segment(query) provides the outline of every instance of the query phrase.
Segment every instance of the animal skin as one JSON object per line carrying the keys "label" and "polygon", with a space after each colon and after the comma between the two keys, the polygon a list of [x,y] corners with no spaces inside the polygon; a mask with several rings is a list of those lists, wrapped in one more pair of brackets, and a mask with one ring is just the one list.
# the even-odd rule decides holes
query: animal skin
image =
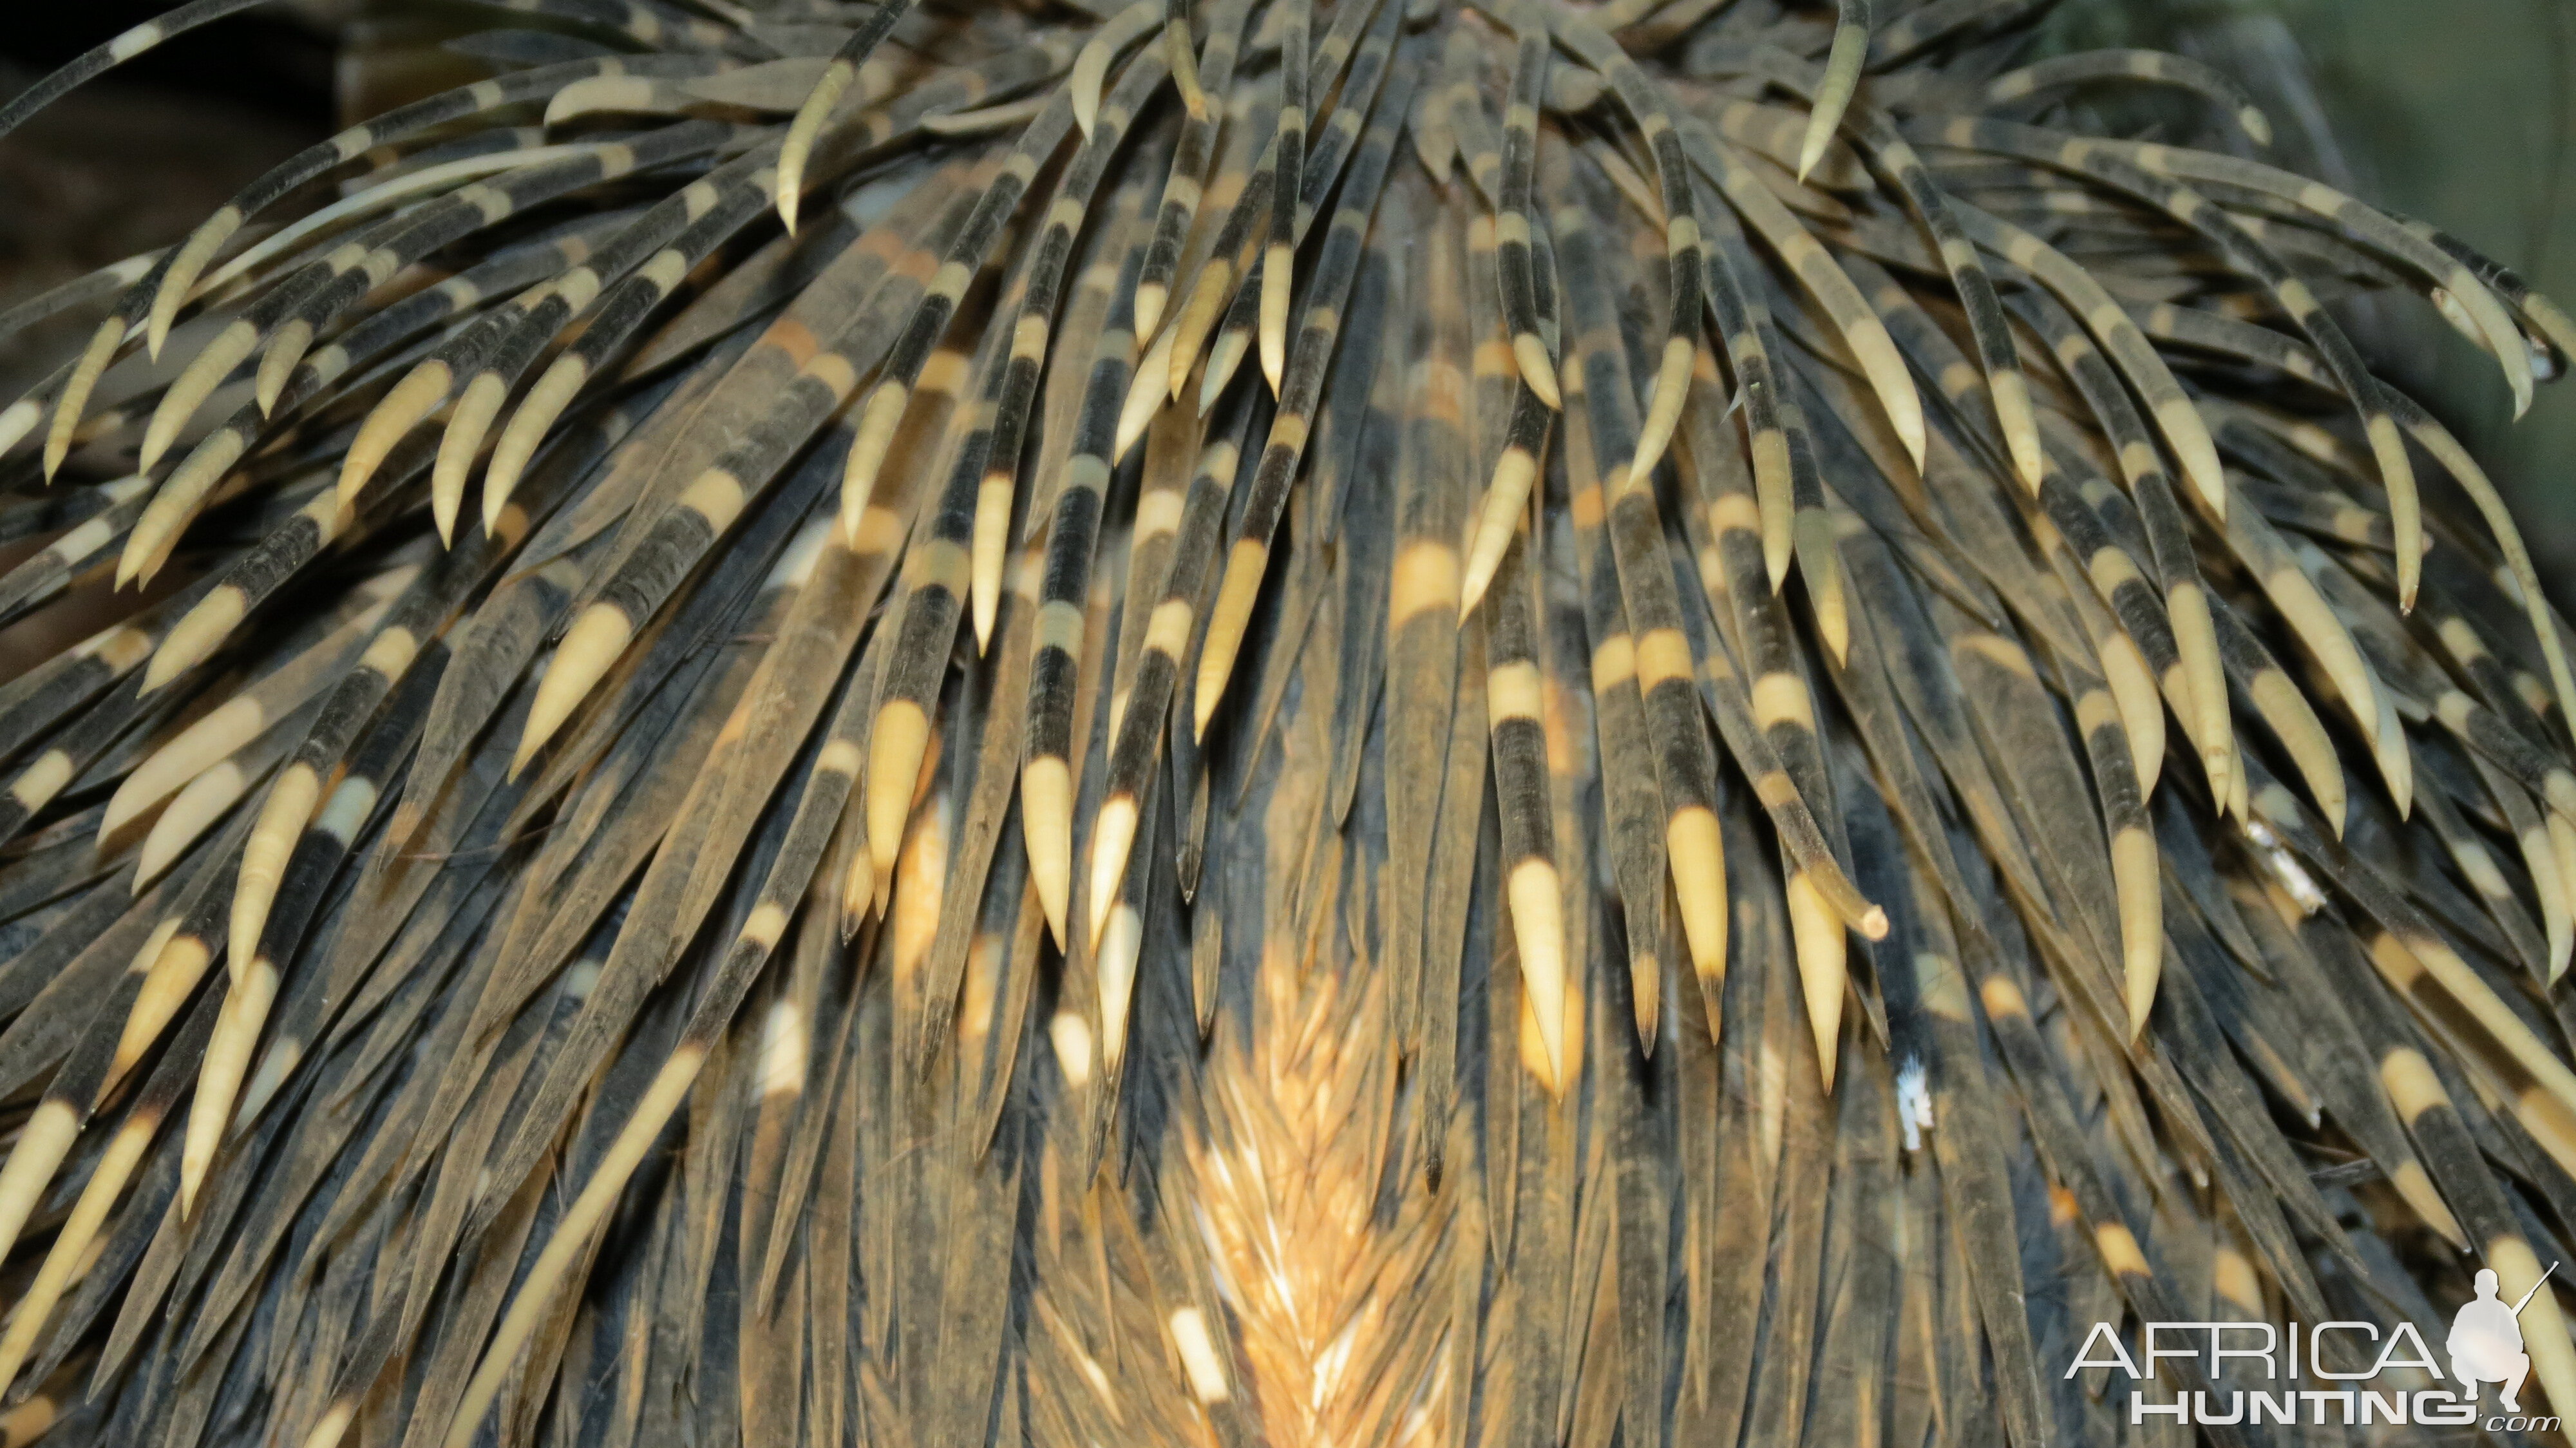
{"label": "animal skin", "polygon": [[[1375,1445],[2084,1445],[2243,1384],[2169,1352],[2152,1380],[2088,1366],[2153,1323],[2442,1323],[2486,1268],[2520,1312],[2534,1412],[2576,1412],[2562,1264],[2575,1240],[2576,678],[2527,551],[2478,462],[2346,338],[2340,302],[2413,292],[2499,366],[2518,413],[2576,350],[2567,316],[2465,243],[2260,160],[2272,126],[2218,69],[2140,50],[2032,58],[2045,0],[877,0],[474,0],[485,80],[388,111],[275,168],[179,242],[10,309],[0,338],[62,313],[92,330],[0,424],[0,626],[102,609],[116,621],[0,686],[0,1445]],[[194,0],[0,105],[0,133],[114,64],[254,0]],[[2171,103],[2155,140],[2098,134],[2087,97],[2115,85]],[[2276,1388],[2349,1389],[2350,1339]]]}

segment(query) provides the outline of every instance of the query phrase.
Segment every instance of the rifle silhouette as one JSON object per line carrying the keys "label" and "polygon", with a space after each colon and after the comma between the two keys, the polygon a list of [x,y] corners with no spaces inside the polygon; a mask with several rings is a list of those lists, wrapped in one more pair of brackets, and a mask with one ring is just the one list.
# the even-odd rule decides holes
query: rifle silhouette
{"label": "rifle silhouette", "polygon": [[2546,1282],[2559,1264],[2554,1261],[2529,1291],[2514,1305],[2513,1312],[2518,1317],[2524,1307]]}

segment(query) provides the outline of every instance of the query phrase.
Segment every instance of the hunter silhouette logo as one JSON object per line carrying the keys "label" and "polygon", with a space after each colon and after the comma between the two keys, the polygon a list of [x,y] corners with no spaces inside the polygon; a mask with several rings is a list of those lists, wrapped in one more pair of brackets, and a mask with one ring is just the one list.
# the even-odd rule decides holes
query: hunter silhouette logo
{"label": "hunter silhouette logo", "polygon": [[2497,1273],[2483,1268],[2475,1276],[2476,1296],[2455,1314],[2447,1340],[2453,1374],[2472,1396],[2483,1383],[2499,1384],[2501,1405],[2507,1412],[2520,1413],[2518,1396],[2530,1369],[2530,1359],[2525,1351],[2519,1323],[2520,1313],[2556,1269],[2555,1262],[2522,1298],[2509,1308],[2499,1298]]}

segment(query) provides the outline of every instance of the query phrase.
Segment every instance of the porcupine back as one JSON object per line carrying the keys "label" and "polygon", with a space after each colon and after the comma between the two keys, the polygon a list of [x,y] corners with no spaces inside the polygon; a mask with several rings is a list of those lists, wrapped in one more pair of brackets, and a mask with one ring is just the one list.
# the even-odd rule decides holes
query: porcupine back
{"label": "porcupine back", "polygon": [[[2270,123],[2208,65],[2125,49],[2025,61],[2043,2],[1163,0],[1072,6],[493,0],[480,82],[399,107],[277,167],[180,242],[12,308],[0,334],[68,313],[88,338],[0,420],[0,623],[129,599],[117,622],[0,686],[0,1283],[8,1443],[1099,1443],[2067,1443],[2115,1435],[2142,1399],[2227,1388],[2174,1358],[2158,1382],[2065,1371],[2146,1322],[2439,1322],[2483,1264],[2520,1298],[2576,1231],[2576,1087],[2566,994],[2576,820],[2565,643],[2496,489],[2436,418],[2372,375],[2335,313],[2362,292],[2417,293],[2497,362],[2519,409],[2576,345],[2565,315],[2463,242],[2257,160]],[[2176,91],[2221,150],[2089,134],[2068,100],[2114,84]],[[248,0],[195,0],[0,106],[1,133],[74,84]],[[2576,1407],[2576,1351],[2551,1290],[2521,1318],[2539,1396]]]}

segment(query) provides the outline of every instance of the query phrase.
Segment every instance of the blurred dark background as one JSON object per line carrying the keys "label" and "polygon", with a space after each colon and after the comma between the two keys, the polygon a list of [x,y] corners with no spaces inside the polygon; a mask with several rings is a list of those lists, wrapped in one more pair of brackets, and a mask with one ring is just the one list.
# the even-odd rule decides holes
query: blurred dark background
{"label": "blurred dark background", "polygon": [[[2237,76],[2269,110],[2280,138],[2270,158],[2460,235],[2567,304],[2576,297],[2576,0],[2065,0],[2046,25],[2049,50],[2138,44],[2193,54]],[[250,178],[342,122],[453,79],[433,43],[464,19],[446,0],[280,0],[185,36],[73,95],[0,144],[0,304],[175,238]],[[2561,607],[2576,601],[2576,381],[2543,389],[2529,416],[2514,424],[2493,366],[2415,300],[2365,302],[2347,317],[2380,366],[2446,417],[2508,488]],[[167,0],[18,4],[0,31],[0,95],[174,2]],[[2223,145],[2221,134],[2190,128],[2187,114],[2106,94],[2106,123],[2164,129],[2173,139]],[[13,395],[30,362],[0,349],[0,393]]]}
{"label": "blurred dark background", "polygon": [[[241,111],[269,114],[289,123],[326,126],[332,111],[334,45],[329,26],[343,7],[278,3],[205,26],[140,57],[117,71],[112,84],[230,102]],[[16,74],[11,89],[27,80],[27,73],[51,70],[120,31],[172,8],[163,0],[98,0],[94,3],[14,7],[0,56]]]}
{"label": "blurred dark background", "polygon": [[[327,135],[334,126],[338,52],[331,8],[280,3],[195,30],[63,98],[0,143],[0,302],[21,298],[131,255],[170,243],[267,167]],[[0,93],[14,93],[53,68],[168,7],[166,0],[101,0],[97,3],[15,4],[0,31]],[[59,318],[32,337],[0,339],[0,392],[14,397],[74,333],[85,335],[96,319],[87,315]]]}

